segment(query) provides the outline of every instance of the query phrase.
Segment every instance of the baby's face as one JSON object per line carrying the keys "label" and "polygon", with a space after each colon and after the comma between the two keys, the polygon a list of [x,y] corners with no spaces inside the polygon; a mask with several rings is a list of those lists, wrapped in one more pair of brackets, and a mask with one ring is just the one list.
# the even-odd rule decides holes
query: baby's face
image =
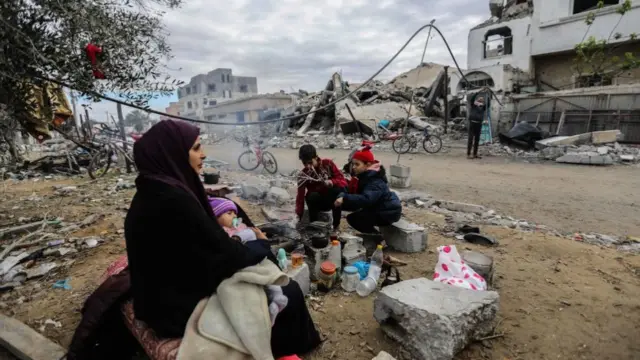
{"label": "baby's face", "polygon": [[237,216],[235,212],[233,211],[228,211],[218,216],[217,220],[219,224],[220,225],[224,227],[231,228],[233,228],[233,221]]}

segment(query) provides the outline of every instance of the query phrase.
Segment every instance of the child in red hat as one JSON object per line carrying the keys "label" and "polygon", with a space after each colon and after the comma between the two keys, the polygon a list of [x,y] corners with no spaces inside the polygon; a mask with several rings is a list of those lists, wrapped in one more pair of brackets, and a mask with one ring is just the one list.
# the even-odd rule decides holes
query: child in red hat
{"label": "child in red hat", "polygon": [[400,219],[402,211],[401,202],[395,193],[390,190],[384,169],[371,152],[371,147],[367,145],[354,153],[351,162],[353,172],[358,179],[357,186],[354,193],[343,193],[339,195],[334,205],[348,211],[354,211],[346,217],[348,224],[358,231],[365,234],[380,234],[375,226],[388,226]]}

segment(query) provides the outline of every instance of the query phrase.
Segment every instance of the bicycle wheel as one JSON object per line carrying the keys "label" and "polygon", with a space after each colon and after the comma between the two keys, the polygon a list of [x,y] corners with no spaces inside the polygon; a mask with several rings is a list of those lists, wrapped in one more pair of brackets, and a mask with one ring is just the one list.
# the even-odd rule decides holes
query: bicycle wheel
{"label": "bicycle wheel", "polygon": [[277,171],[278,167],[276,159],[273,154],[267,151],[264,151],[262,155],[262,162],[264,167],[267,172],[271,174],[275,174]]}
{"label": "bicycle wheel", "polygon": [[105,175],[108,171],[111,165],[112,160],[111,157],[111,151],[107,149],[102,149],[95,153],[91,159],[88,169],[89,176],[93,179],[97,179]]}
{"label": "bicycle wheel", "polygon": [[[242,153],[241,153],[238,159],[238,164],[243,170],[250,171],[255,169],[260,165],[260,161],[259,160],[252,151],[248,150]],[[243,166],[243,160],[247,162]],[[253,165],[253,162],[255,162],[255,165]]]}
{"label": "bicycle wheel", "polygon": [[424,139],[423,142],[423,147],[426,152],[432,154],[434,154],[440,151],[442,147],[442,141],[439,136],[435,135],[430,135]]}
{"label": "bicycle wheel", "polygon": [[401,136],[393,140],[392,145],[393,150],[397,153],[400,154],[404,154],[409,152],[412,146],[411,141],[412,140],[405,136]]}

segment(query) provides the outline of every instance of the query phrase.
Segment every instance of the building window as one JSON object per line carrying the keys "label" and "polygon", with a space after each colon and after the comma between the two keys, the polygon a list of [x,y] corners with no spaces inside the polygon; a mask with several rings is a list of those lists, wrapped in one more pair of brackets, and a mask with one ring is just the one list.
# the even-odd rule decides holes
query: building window
{"label": "building window", "polygon": [[217,102],[216,100],[209,100],[209,106],[214,106],[218,103]]}
{"label": "building window", "polygon": [[590,75],[582,76],[578,77],[575,87],[582,88],[613,85],[613,79],[610,75],[604,74],[606,75]]}
{"label": "building window", "polygon": [[574,0],[573,9],[573,14],[576,14],[588,11],[597,10],[599,1],[603,2],[605,7],[613,5],[617,5],[621,2],[618,0],[603,0],[605,1],[599,0]]}
{"label": "building window", "polygon": [[226,74],[226,82],[229,83],[231,82],[230,78],[230,74]]}
{"label": "building window", "polygon": [[188,109],[192,109],[192,102],[190,101],[188,102],[187,103],[187,107]]}
{"label": "building window", "polygon": [[484,58],[488,58],[499,57],[504,55],[508,55],[512,54],[513,43],[513,39],[511,30],[508,26],[490,30],[485,34],[484,47]]}
{"label": "building window", "polygon": [[222,94],[223,98],[226,98],[226,90],[223,90]]}
{"label": "building window", "polygon": [[231,98],[232,98],[232,94],[231,90],[228,90],[228,97]]}
{"label": "building window", "polygon": [[249,92],[248,91],[248,85],[244,84],[240,84],[242,85],[239,85],[239,88],[240,92],[245,93]]}
{"label": "building window", "polygon": [[221,80],[223,84],[225,81],[225,74],[221,74]]}
{"label": "building window", "polygon": [[192,88],[189,87],[185,88],[187,96],[188,95],[192,94],[191,93],[191,89]]}
{"label": "building window", "polygon": [[208,91],[211,92],[215,92],[216,90],[216,84],[208,84],[207,87]]}

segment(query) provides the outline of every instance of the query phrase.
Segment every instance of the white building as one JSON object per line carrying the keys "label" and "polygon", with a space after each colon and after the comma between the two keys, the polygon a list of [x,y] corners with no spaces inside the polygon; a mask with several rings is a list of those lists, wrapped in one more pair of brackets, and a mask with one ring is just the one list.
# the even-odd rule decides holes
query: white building
{"label": "white building", "polygon": [[[616,85],[640,82],[640,70],[636,69],[625,73],[609,77],[605,76],[596,79],[588,74],[578,77],[573,66],[575,55],[574,47],[589,36],[593,36],[598,40],[607,40],[617,46],[609,56],[624,56],[624,52],[640,52],[640,41],[628,39],[631,33],[640,34],[640,0],[632,0],[631,10],[622,17],[616,11],[625,0],[604,0],[605,7],[597,9],[598,0],[490,0],[489,5],[492,18],[470,30],[468,41],[467,77],[475,85],[485,85],[508,93],[514,91],[514,87],[531,85],[530,91],[567,89],[603,85]],[[590,27],[584,22],[591,11],[597,16]],[[623,35],[621,39],[615,40],[615,32]],[[457,90],[462,90],[465,84],[458,84]]]}

